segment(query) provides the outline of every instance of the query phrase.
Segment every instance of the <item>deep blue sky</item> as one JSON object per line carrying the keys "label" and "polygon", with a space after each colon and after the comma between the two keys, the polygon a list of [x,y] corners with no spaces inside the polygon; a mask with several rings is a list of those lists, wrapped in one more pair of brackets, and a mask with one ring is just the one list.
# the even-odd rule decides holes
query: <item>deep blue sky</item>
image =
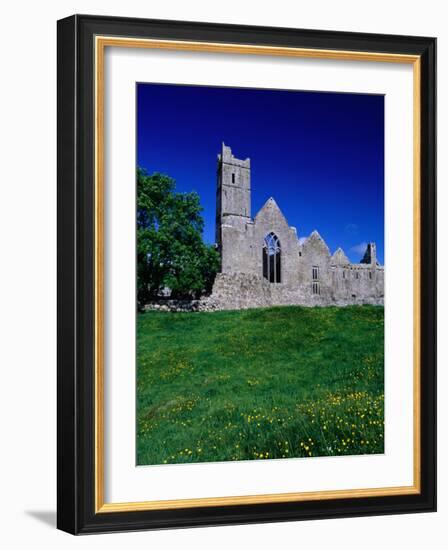
{"label": "deep blue sky", "polygon": [[375,95],[331,93],[150,84],[137,84],[137,163],[150,173],[161,172],[175,178],[177,191],[197,191],[201,198],[205,223],[204,239],[211,244],[215,239],[216,160],[223,141],[232,148],[233,154],[240,159],[251,157],[252,217],[269,197],[273,196],[290,224],[296,227],[299,238],[307,236],[316,228],[333,252],[340,245],[352,261],[360,261],[362,243],[376,241],[379,262],[384,261],[384,96]]}

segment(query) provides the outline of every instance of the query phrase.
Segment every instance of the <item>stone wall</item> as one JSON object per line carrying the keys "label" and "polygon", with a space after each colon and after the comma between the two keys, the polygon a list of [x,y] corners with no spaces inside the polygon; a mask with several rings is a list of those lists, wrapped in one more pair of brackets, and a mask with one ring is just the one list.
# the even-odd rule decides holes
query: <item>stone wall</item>
{"label": "stone wall", "polygon": [[[356,295],[352,293],[352,286],[349,281],[342,291],[333,296],[323,295],[314,295],[296,288],[281,284],[274,284],[270,283],[262,277],[257,275],[241,273],[219,273],[216,277],[211,295],[200,299],[193,300],[165,299],[153,300],[145,306],[145,311],[176,312],[189,312],[231,310],[237,310],[264,307],[294,305],[310,307],[340,306],[369,304],[376,305],[384,305],[384,297],[371,292],[360,293]],[[355,278],[356,284],[362,285],[364,283]],[[383,274],[379,271],[377,275],[379,278]]]}
{"label": "stone wall", "polygon": [[174,312],[187,312],[210,311],[215,311],[221,309],[216,301],[210,297],[205,297],[201,299],[163,299],[153,300],[146,304],[144,308],[145,311]]}
{"label": "stone wall", "polygon": [[[221,273],[216,276],[212,294],[208,299],[214,303],[214,310],[228,310],[291,305],[296,305],[308,307],[315,307],[357,305],[369,304],[376,305],[384,305],[384,297],[378,293],[371,291],[359,292],[356,296],[350,289],[337,295],[324,294],[320,295],[314,295],[298,287],[281,284],[270,283],[261,276],[241,273]],[[360,281],[356,280],[356,284],[370,286],[367,282],[367,277]]]}
{"label": "stone wall", "polygon": [[253,274],[237,273],[220,273],[216,276],[211,297],[220,309],[228,310],[253,308],[260,307],[269,307],[272,303],[272,299],[271,284],[263,278]]}

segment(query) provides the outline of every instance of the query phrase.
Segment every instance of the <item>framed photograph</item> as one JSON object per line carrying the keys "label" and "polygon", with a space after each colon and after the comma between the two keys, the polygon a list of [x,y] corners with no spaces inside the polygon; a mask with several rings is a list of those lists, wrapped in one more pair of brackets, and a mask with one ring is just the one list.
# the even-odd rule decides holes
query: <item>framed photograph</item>
{"label": "framed photograph", "polygon": [[74,534],[144,529],[280,521],[431,511],[436,509],[436,420],[435,73],[436,39],[429,38],[75,15],[58,22],[58,528]]}

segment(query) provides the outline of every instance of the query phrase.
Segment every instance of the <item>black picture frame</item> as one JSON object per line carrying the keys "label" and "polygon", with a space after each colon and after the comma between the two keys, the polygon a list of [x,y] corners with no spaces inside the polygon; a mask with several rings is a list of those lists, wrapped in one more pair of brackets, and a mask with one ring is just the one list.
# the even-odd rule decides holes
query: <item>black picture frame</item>
{"label": "black picture frame", "polygon": [[[58,128],[58,385],[57,416],[58,420],[57,527],[73,534],[314,519],[436,511],[436,148],[436,38],[247,26],[78,15],[58,21]],[[420,97],[420,141],[421,145],[420,172],[421,259],[420,369],[420,449],[421,468],[420,491],[416,494],[361,497],[321,500],[150,510],[120,511],[97,513],[95,509],[95,337],[95,198],[94,41],[96,35],[235,44],[398,54],[419,56],[421,76]]]}

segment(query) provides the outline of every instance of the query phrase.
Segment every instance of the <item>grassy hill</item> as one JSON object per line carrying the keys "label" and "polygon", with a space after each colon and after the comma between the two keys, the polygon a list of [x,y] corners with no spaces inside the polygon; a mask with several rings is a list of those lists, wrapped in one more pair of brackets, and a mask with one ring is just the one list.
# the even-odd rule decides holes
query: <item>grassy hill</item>
{"label": "grassy hill", "polygon": [[354,306],[342,308],[317,308],[285,307],[209,313],[170,313],[148,312],[139,315],[137,325],[137,464],[150,464],[381,453],[384,448],[384,309],[376,306]]}

